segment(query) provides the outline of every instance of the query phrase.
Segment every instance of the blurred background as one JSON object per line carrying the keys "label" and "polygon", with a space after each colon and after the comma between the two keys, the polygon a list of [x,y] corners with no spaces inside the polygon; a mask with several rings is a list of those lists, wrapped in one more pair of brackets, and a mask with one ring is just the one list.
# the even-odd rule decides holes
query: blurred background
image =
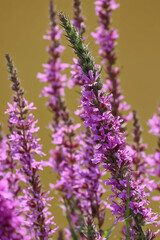
{"label": "blurred background", "polygon": [[[148,143],[150,152],[155,148],[157,139],[148,133],[148,127],[146,123],[152,116],[154,112],[157,112],[157,107],[160,100],[159,90],[160,84],[160,13],[160,1],[156,0],[152,1],[148,0],[122,0],[120,8],[115,11],[113,18],[113,27],[119,30],[120,37],[118,41],[117,51],[118,55],[117,65],[122,68],[121,75],[121,87],[125,96],[126,101],[138,112],[143,129],[143,140]],[[8,52],[13,59],[26,94],[26,98],[31,102],[33,101],[37,109],[34,113],[39,120],[40,131],[39,135],[44,146],[43,151],[49,156],[48,152],[51,147],[49,132],[47,128],[48,124],[52,117],[45,106],[46,99],[39,98],[43,85],[36,78],[37,72],[42,72],[42,63],[46,63],[48,59],[45,47],[50,43],[42,38],[48,28],[48,0],[13,0],[0,0],[0,80],[1,84],[0,91],[0,121],[3,125],[4,131],[7,132],[6,122],[8,118],[3,114],[7,107],[7,102],[11,100],[12,92],[10,89],[10,84],[6,67],[4,55]],[[98,53],[98,49],[89,33],[97,28],[97,18],[94,11],[94,0],[82,0],[83,12],[86,18],[87,32],[88,37],[86,41],[89,45],[90,49],[98,64],[100,62]],[[54,0],[54,3],[57,7],[57,12],[62,11],[72,19],[72,0]],[[67,104],[73,113],[78,104],[78,96],[74,90],[66,91]],[[61,210],[57,206],[56,196],[54,209],[53,209],[57,225],[64,227],[66,223],[62,218]],[[72,63],[73,54],[71,49],[68,46],[62,57],[63,62]],[[42,176],[46,189],[49,182],[55,182],[56,176],[48,172],[50,174],[42,173]],[[63,36],[62,44],[66,46],[69,45]]]}

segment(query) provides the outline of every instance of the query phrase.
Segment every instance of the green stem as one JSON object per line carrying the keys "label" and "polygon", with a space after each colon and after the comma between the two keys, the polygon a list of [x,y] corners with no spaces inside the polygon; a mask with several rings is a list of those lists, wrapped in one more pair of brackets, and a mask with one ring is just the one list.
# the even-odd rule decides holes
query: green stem
{"label": "green stem", "polygon": [[70,229],[73,240],[79,240],[78,236],[76,234],[72,225],[70,215],[67,204],[65,198],[64,200],[64,204],[66,208],[66,215],[67,219]]}
{"label": "green stem", "polygon": [[[89,76],[89,71],[92,70],[95,76],[97,71],[101,72],[100,71],[96,66],[95,68],[95,63],[94,59],[89,50],[87,45],[84,44],[81,37],[80,33],[76,31],[76,30],[75,26],[71,24],[69,19],[61,12],[58,14],[61,22],[62,27],[64,28],[66,32],[66,36],[67,40],[71,43],[71,47],[73,48],[74,52],[78,57],[79,64],[81,67],[84,73],[88,78]],[[96,92],[100,89],[102,89],[102,80],[100,74],[99,72],[99,74],[96,81],[97,81],[97,84],[94,88],[95,93]]]}
{"label": "green stem", "polygon": [[142,229],[138,221],[137,216],[134,216],[134,219],[137,227],[140,233],[141,240],[146,240],[146,238]]}
{"label": "green stem", "polygon": [[130,240],[130,227],[129,220],[130,216],[129,203],[129,198],[130,188],[129,181],[129,177],[128,175],[127,188],[127,195],[126,210],[126,218],[125,219],[126,223],[127,237],[126,235],[127,240]]}

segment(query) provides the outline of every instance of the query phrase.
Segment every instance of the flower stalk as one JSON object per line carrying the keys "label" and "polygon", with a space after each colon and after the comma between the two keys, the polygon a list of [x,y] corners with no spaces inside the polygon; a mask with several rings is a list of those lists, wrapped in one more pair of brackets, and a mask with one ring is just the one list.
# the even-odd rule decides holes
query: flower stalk
{"label": "flower stalk", "polygon": [[8,68],[10,75],[10,79],[12,82],[11,88],[14,92],[13,99],[13,104],[8,104],[9,108],[6,112],[9,116],[8,122],[8,126],[11,132],[9,136],[9,140],[11,149],[10,153],[14,160],[18,160],[21,167],[20,173],[25,177],[26,188],[23,189],[24,198],[23,198],[26,205],[25,207],[26,211],[29,211],[28,222],[29,227],[31,232],[31,236],[38,240],[47,239],[54,233],[55,229],[52,229],[53,217],[49,218],[48,217],[50,214],[47,207],[48,206],[47,200],[52,200],[46,196],[49,195],[42,191],[41,180],[39,176],[38,170],[42,169],[45,165],[44,161],[38,162],[35,159],[35,154],[38,154],[41,158],[44,154],[41,150],[42,147],[39,143],[39,139],[34,135],[40,128],[35,128],[35,124],[38,122],[34,120],[33,114],[29,112],[34,109],[33,104],[34,103],[28,104],[24,97],[24,90],[20,86],[20,82],[17,76],[16,68],[14,69],[13,63],[9,55],[7,53],[6,57]]}
{"label": "flower stalk", "polygon": [[112,114],[116,117],[120,116],[123,121],[121,124],[121,131],[125,131],[127,121],[129,121],[132,117],[132,113],[131,113],[127,116],[124,115],[124,112],[128,111],[131,107],[124,101],[124,97],[121,90],[120,85],[120,80],[118,76],[120,72],[120,68],[116,66],[115,66],[117,58],[117,53],[116,55],[115,47],[117,44],[118,35],[118,31],[111,26],[112,22],[112,14],[118,7],[119,9],[119,4],[114,1],[116,0],[99,0],[95,1],[95,10],[96,14],[98,17],[99,26],[97,27],[96,32],[91,33],[92,36],[97,40],[94,42],[100,46],[99,50],[99,54],[101,57],[101,63],[105,70],[106,76],[106,81],[105,88],[107,91],[112,93],[112,96],[110,100],[112,108]]}
{"label": "flower stalk", "polygon": [[[103,93],[102,88],[102,80],[100,75],[100,71],[95,64],[93,57],[91,55],[87,46],[83,44],[81,37],[74,27],[61,11],[59,15],[61,23],[66,32],[66,37],[71,44],[71,46],[78,57],[79,64],[82,69],[82,77],[85,81],[84,85],[82,88],[82,95],[81,104],[85,111],[83,115],[85,127],[90,127],[92,131],[94,141],[96,150],[94,158],[94,163],[102,162],[105,169],[111,173],[111,178],[105,182],[108,185],[112,185],[113,196],[111,198],[112,214],[118,216],[116,222],[125,218],[127,195],[127,191],[126,189],[128,180],[126,176],[130,176],[129,183],[130,194],[129,197],[129,208],[130,212],[129,215],[134,221],[139,231],[142,225],[148,220],[152,222],[157,218],[152,218],[149,210],[144,206],[148,204],[143,187],[140,188],[137,183],[132,181],[132,177],[130,169],[130,164],[131,160],[129,152],[126,151],[125,142],[123,135],[120,131],[121,120],[118,118],[114,118],[111,112],[111,107],[109,101],[110,97]],[[141,239],[146,239],[143,230],[139,232]],[[115,200],[118,196],[120,203],[116,203]]]}
{"label": "flower stalk", "polygon": [[[74,125],[66,106],[65,102],[64,93],[65,82],[63,77],[60,73],[61,67],[60,54],[55,58],[54,52],[56,52],[55,40],[60,41],[60,32],[61,32],[56,24],[55,18],[56,14],[52,14],[53,19],[49,19],[55,23],[50,25],[55,27],[50,31],[48,31],[49,35],[47,38],[52,40],[51,45],[48,49],[52,47],[52,51],[48,51],[51,57],[43,74],[39,73],[38,77],[42,81],[49,83],[48,87],[45,87],[45,92],[43,89],[43,96],[49,97],[47,104],[53,112],[53,120],[49,127],[53,132],[52,137],[53,141],[51,142],[57,147],[51,150],[50,162],[58,176],[58,180],[55,185],[51,184],[51,187],[61,192],[66,213],[70,213],[68,220],[70,226],[69,228],[72,235],[73,235],[73,224],[76,233],[80,234],[80,235],[83,240],[84,235],[81,231],[79,224],[83,226],[85,224],[84,219],[86,215],[91,215],[94,220],[97,219],[98,223],[98,231],[101,232],[102,227],[104,220],[104,214],[105,204],[100,205],[102,196],[104,189],[101,185],[100,177],[102,175],[99,168],[90,161],[93,155],[92,139],[91,139],[88,131],[87,135],[82,132],[77,135],[77,130],[80,126],[80,124]],[[52,36],[53,32],[56,32],[56,39]],[[52,12],[56,10],[54,9],[49,11]],[[58,47],[60,43],[57,44]]]}

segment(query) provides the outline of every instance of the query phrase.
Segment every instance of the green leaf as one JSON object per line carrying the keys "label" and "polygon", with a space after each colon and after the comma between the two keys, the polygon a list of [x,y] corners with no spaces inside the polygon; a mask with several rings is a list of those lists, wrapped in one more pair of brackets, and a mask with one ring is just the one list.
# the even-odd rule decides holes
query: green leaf
{"label": "green leaf", "polygon": [[112,224],[110,228],[108,230],[104,231],[104,232],[102,236],[103,237],[107,238],[105,239],[108,240],[109,240],[109,238],[114,228],[115,228],[113,224]]}
{"label": "green leaf", "polygon": [[73,240],[79,240],[78,236],[76,234],[72,225],[72,224],[69,211],[68,208],[67,204],[64,200],[64,202],[66,209],[66,215],[69,225]]}

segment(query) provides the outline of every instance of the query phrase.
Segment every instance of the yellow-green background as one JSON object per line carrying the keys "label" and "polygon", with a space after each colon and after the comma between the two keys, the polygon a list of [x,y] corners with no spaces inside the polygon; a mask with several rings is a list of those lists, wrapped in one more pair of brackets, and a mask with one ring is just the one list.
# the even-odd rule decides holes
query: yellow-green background
{"label": "yellow-green background", "polygon": [[[159,91],[160,83],[160,1],[156,0],[152,1],[148,0],[120,0],[121,7],[115,11],[114,16],[113,26],[119,29],[119,33],[120,37],[118,41],[117,51],[119,56],[117,65],[122,67],[121,78],[121,86],[124,92],[125,98],[132,108],[137,110],[144,130],[144,142],[148,142],[150,146],[149,149],[152,150],[156,143],[156,138],[147,133],[148,129],[146,125],[148,118],[152,117],[153,112],[157,111],[158,101],[160,101]],[[12,91],[9,88],[10,85],[6,69],[4,55],[8,52],[14,60],[20,76],[22,84],[25,89],[27,99],[34,102],[37,107],[35,114],[39,121],[40,130],[39,135],[41,137],[45,152],[47,153],[51,147],[49,135],[47,128],[48,123],[51,119],[51,115],[45,107],[45,99],[38,97],[42,88],[42,84],[35,78],[38,71],[42,72],[41,64],[47,62],[48,56],[45,50],[49,42],[41,39],[48,27],[48,0],[0,0],[0,86],[0,119],[6,132],[6,117],[3,113],[7,107],[7,102],[11,100]],[[86,17],[87,34],[94,30],[97,25],[97,19],[94,12],[94,0],[82,0],[83,12]],[[57,5],[57,11],[63,11],[72,18],[72,0],[56,0],[54,5]],[[78,95],[72,90],[67,92],[67,101],[68,105],[72,111],[76,108],[77,104],[76,100]],[[58,209],[56,200],[55,199],[54,215],[55,215],[57,224],[63,227],[65,223],[61,216],[61,211]],[[87,40],[90,44],[90,48],[98,63],[99,61],[99,56],[97,53],[98,48],[94,44],[94,40],[89,36]],[[67,48],[62,58],[62,61],[72,63],[71,53],[71,49]],[[55,181],[55,178],[49,173],[44,173],[43,179],[46,186],[49,181]],[[63,44],[67,44],[63,37]]]}

